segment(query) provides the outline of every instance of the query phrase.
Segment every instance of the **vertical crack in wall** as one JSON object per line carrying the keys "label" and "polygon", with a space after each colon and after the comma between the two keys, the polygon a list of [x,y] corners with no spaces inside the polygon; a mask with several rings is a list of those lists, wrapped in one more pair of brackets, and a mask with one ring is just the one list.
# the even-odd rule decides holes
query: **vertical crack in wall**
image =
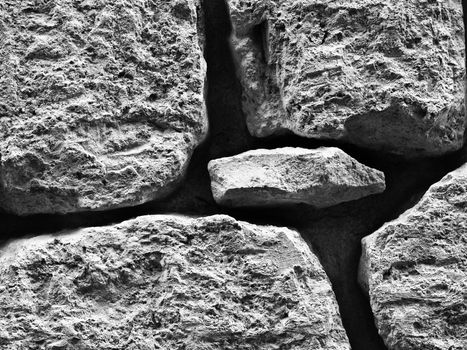
{"label": "vertical crack in wall", "polygon": [[253,41],[260,51],[261,53],[261,57],[262,63],[266,65],[269,59],[268,54],[269,50],[268,37],[269,28],[268,27],[268,20],[264,20],[253,27],[252,33],[252,37]]}

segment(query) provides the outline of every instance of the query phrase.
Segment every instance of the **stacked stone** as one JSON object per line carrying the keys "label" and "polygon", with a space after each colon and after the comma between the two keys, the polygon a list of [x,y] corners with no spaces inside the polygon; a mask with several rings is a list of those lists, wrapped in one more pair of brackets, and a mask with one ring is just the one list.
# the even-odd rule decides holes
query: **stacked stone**
{"label": "stacked stone", "polygon": [[[40,1],[7,0],[0,2],[0,209],[16,215],[51,214],[97,211],[133,206],[170,195],[182,180],[192,154],[209,132],[205,103],[206,75],[203,0],[120,0]],[[0,347],[12,350],[35,349],[265,349],[303,349],[350,350],[330,281],[313,250],[296,231],[286,228],[254,225],[223,215],[195,218],[172,215],[148,215],[118,224],[11,241],[0,249]],[[461,1],[363,0],[348,2],[337,0],[227,0],[233,30],[231,41],[243,93],[242,105],[250,134],[259,138],[289,133],[314,140],[329,140],[408,159],[446,154],[462,148],[467,121],[465,114],[465,44]],[[431,187],[416,206],[364,239],[359,281],[369,298],[378,329],[388,349],[467,350],[467,163]],[[219,207],[285,207],[299,203],[321,209],[384,192],[386,186],[383,172],[366,166],[336,147],[309,148],[254,149],[234,156],[211,160],[208,165],[213,198]]]}
{"label": "stacked stone", "polygon": [[447,175],[440,181],[431,187],[416,206],[406,212],[397,219],[386,224],[373,234],[363,239],[363,252],[360,265],[360,282],[369,297],[379,331],[389,349],[465,349],[467,342],[467,164]]}
{"label": "stacked stone", "polygon": [[278,149],[249,151],[236,156],[217,159],[210,162],[208,166],[211,177],[214,200],[219,204],[236,207],[249,206],[267,206],[306,203],[319,208],[327,207],[348,201],[356,200],[369,195],[383,192],[385,188],[385,178],[382,172],[368,167],[360,163],[338,148],[329,147],[312,150],[291,147]]}
{"label": "stacked stone", "polygon": [[202,50],[205,35],[200,31],[202,18],[197,16],[200,6],[198,0],[132,1],[31,1],[13,0],[0,3],[0,179],[1,208],[20,215],[40,213],[66,213],[78,211],[102,210],[135,205],[163,197],[173,190],[183,175],[195,146],[203,140],[207,131],[207,117],[205,112],[204,91],[206,68]]}

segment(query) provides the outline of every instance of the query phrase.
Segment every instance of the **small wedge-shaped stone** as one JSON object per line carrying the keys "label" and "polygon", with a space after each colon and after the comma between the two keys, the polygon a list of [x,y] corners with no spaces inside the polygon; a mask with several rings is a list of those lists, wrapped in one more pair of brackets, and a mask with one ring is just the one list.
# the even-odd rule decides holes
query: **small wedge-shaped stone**
{"label": "small wedge-shaped stone", "polygon": [[262,137],[288,131],[306,137],[324,139],[339,139],[365,147],[407,156],[438,155],[461,148],[466,124],[464,101],[465,51],[462,0],[357,0],[353,1],[331,0],[228,0],[234,32],[232,43],[236,54],[244,93],[244,105],[250,133]]}
{"label": "small wedge-shaped stone", "polygon": [[202,52],[203,35],[200,31],[201,19],[197,15],[200,6],[198,0],[75,0],[28,1],[22,0],[2,1],[0,5],[0,208],[17,214],[56,213],[107,209],[135,205],[167,195],[184,173],[194,148],[204,138],[207,128],[204,99],[205,64]]}
{"label": "small wedge-shaped stone", "polygon": [[336,301],[329,281],[318,260],[297,232],[285,228],[258,226],[236,221],[228,216],[215,216],[197,219],[175,216],[145,216],[113,226],[85,229],[66,234],[14,241],[0,251],[0,348],[11,350],[38,349],[81,349],[94,350],[109,349],[142,350],[158,349],[223,350],[259,350],[282,349],[351,350],[342,325]]}
{"label": "small wedge-shaped stone", "polygon": [[360,282],[368,293],[378,329],[389,350],[463,350],[467,348],[467,164],[446,176],[439,182],[432,186],[417,205],[395,220],[387,224],[370,236],[363,239],[363,252],[360,265]]}
{"label": "small wedge-shaped stone", "polygon": [[272,150],[261,149],[250,151],[234,156],[213,160],[208,164],[213,195],[216,202],[222,205],[237,207],[244,206],[262,206],[301,203],[306,203],[319,208],[326,207],[353,200],[385,191],[385,179],[383,173],[360,163],[341,150],[335,147],[312,149],[286,147]]}

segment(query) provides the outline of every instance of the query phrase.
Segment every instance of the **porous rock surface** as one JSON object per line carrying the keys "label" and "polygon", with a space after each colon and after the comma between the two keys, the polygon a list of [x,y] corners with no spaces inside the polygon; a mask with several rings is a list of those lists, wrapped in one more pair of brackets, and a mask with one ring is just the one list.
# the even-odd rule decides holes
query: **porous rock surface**
{"label": "porous rock surface", "polygon": [[369,295],[377,326],[389,350],[407,349],[420,350],[465,350],[467,345],[467,164],[457,170],[446,175],[442,180],[431,187],[419,203],[396,220],[388,223],[372,235],[363,239],[363,252],[360,265],[360,282]]}
{"label": "porous rock surface", "polygon": [[44,236],[14,241],[0,250],[0,347],[11,350],[36,349],[121,349],[127,350],[162,349],[304,349],[349,350],[350,346],[340,320],[337,304],[329,282],[319,262],[297,232],[284,228],[254,225],[237,221],[227,216],[192,218],[173,216],[145,216],[113,226],[84,229],[56,236]]}
{"label": "porous rock surface", "polygon": [[0,6],[0,208],[20,214],[67,212],[112,208],[133,205],[164,196],[172,189],[183,173],[193,149],[204,137],[207,127],[204,102],[205,63],[202,54],[203,37],[201,32],[198,0],[143,1],[137,0],[83,0],[77,1],[55,0],[46,1],[2,0]]}
{"label": "porous rock surface", "polygon": [[461,148],[466,123],[464,97],[465,52],[462,1],[376,0],[341,1],[337,0],[228,0],[234,31],[232,42],[239,64],[239,69],[244,91],[244,109],[247,115],[249,131],[254,135],[261,136],[289,132],[302,136],[321,139],[340,139],[365,147],[407,156],[438,155]]}
{"label": "porous rock surface", "polygon": [[211,179],[211,186],[214,198],[218,204],[236,207],[245,206],[264,206],[297,203],[307,203],[319,208],[326,207],[353,200],[385,191],[385,178],[383,173],[360,163],[338,148],[332,147],[323,147],[316,149],[310,149],[286,147],[271,150],[261,149],[249,151],[235,156],[222,158],[210,161],[208,167]]}

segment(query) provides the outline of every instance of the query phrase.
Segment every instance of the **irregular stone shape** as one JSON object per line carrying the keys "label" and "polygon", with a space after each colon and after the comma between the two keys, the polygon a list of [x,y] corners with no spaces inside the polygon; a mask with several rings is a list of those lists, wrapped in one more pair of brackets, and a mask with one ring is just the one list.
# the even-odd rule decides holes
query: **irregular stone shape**
{"label": "irregular stone shape", "polygon": [[0,206],[9,211],[20,214],[67,212],[107,209],[133,205],[164,196],[171,190],[184,171],[193,149],[204,137],[207,127],[203,94],[206,69],[200,45],[204,39],[198,32],[198,0],[143,1],[129,0],[34,1],[10,0],[0,2]]}
{"label": "irregular stone shape", "polygon": [[466,122],[464,100],[465,53],[462,1],[374,0],[342,1],[338,0],[260,0],[256,1],[228,0],[234,31],[232,41],[239,63],[239,68],[244,91],[244,109],[248,118],[248,126],[251,133],[261,137],[289,131],[301,136],[323,139],[341,139],[361,146],[408,156],[437,155],[461,148]]}
{"label": "irregular stone shape", "polygon": [[324,349],[328,350],[351,349],[339,316],[337,304],[328,279],[319,262],[297,232],[284,228],[257,226],[235,220],[227,216],[215,216],[196,219],[173,216],[145,216],[113,226],[87,229],[53,237],[40,237],[16,241],[3,248],[0,255],[0,345],[11,350],[31,348],[38,349],[200,349]]}
{"label": "irregular stone shape", "polygon": [[208,164],[213,195],[218,204],[237,207],[244,206],[264,206],[297,203],[307,203],[319,208],[326,207],[353,200],[385,191],[385,178],[383,173],[379,171],[361,164],[341,150],[335,147],[312,149],[307,149],[286,147],[272,150],[261,149],[250,151],[234,156],[213,160]]}
{"label": "irregular stone shape", "polygon": [[360,265],[360,282],[369,295],[378,329],[389,349],[420,350],[466,350],[467,339],[467,164],[446,176],[439,182],[432,186],[418,204],[397,219],[387,224],[370,236],[363,239],[363,252]]}

